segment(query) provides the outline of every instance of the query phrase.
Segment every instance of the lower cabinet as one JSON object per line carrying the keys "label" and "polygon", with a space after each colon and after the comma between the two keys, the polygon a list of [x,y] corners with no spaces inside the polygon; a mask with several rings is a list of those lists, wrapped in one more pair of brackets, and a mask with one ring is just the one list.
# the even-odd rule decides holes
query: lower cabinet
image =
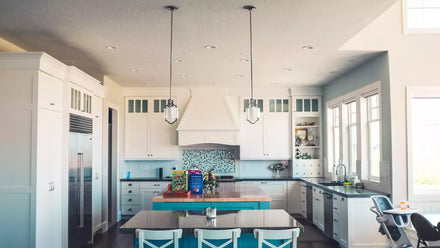
{"label": "lower cabinet", "polygon": [[[299,197],[299,205],[300,205],[299,209],[299,213],[305,218],[307,218],[308,214],[307,209],[307,184],[300,182]],[[297,201],[297,199],[294,200]],[[289,202],[291,201],[290,199]]]}
{"label": "lower cabinet", "polygon": [[319,188],[315,187],[313,187],[313,222],[317,227],[323,231],[324,231],[324,199],[323,192],[324,191]]}
{"label": "lower cabinet", "polygon": [[348,233],[347,226],[348,228],[347,211],[347,198],[334,194],[333,197],[333,239],[337,241],[337,242],[345,247],[347,247],[348,243]]}
{"label": "lower cabinet", "polygon": [[287,211],[290,213],[303,214],[301,215],[305,216],[305,212],[303,212],[303,208],[301,194],[301,185],[300,181],[288,181],[287,184]]}
{"label": "lower cabinet", "polygon": [[268,195],[271,197],[271,201],[270,206],[271,209],[283,209],[287,211],[287,186],[286,181],[255,181],[257,182],[253,182]]}
{"label": "lower cabinet", "polygon": [[121,211],[123,215],[134,215],[141,210],[153,210],[153,205],[152,201],[153,197],[158,195],[168,186],[169,182],[164,181],[154,182],[121,182]]}

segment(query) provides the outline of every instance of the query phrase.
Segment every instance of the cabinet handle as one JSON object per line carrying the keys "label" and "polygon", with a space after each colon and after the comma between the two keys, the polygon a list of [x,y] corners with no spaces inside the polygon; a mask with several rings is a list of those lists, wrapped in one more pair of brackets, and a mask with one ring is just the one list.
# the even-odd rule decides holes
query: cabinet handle
{"label": "cabinet handle", "polygon": [[338,222],[338,220],[336,219],[334,219],[334,222]]}
{"label": "cabinet handle", "polygon": [[98,114],[97,116],[96,114],[95,118],[99,118]]}
{"label": "cabinet handle", "polygon": [[132,211],[131,207],[130,209],[129,207],[128,211]]}
{"label": "cabinet handle", "polygon": [[337,236],[338,235],[336,232],[333,234]]}
{"label": "cabinet handle", "polygon": [[305,203],[305,201],[301,201],[304,203]]}
{"label": "cabinet handle", "polygon": [[131,202],[132,200],[133,199],[128,199],[128,202]]}
{"label": "cabinet handle", "polygon": [[344,201],[346,199],[342,198],[341,197],[341,201]]}
{"label": "cabinet handle", "polygon": [[334,197],[335,200],[339,199],[335,197]]}
{"label": "cabinet handle", "polygon": [[132,183],[129,183],[128,186],[132,186]]}
{"label": "cabinet handle", "polygon": [[339,209],[335,207],[332,209],[336,210]]}
{"label": "cabinet handle", "polygon": [[132,190],[129,190],[128,193],[132,193]]}
{"label": "cabinet handle", "polygon": [[161,185],[159,184],[155,184],[152,186],[156,186],[157,187]]}
{"label": "cabinet handle", "polygon": [[153,193],[157,193],[157,194],[161,192],[157,191],[153,191]]}
{"label": "cabinet handle", "polygon": [[50,103],[50,106],[55,106],[55,103]]}
{"label": "cabinet handle", "polygon": [[319,199],[317,198],[314,200],[319,201]]}

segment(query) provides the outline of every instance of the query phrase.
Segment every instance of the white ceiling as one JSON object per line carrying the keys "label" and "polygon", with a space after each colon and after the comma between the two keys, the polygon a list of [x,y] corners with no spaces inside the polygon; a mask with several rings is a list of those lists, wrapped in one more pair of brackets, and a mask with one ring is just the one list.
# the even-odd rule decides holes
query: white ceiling
{"label": "white ceiling", "polygon": [[[338,51],[340,46],[383,12],[397,0],[204,0],[124,0],[71,0],[0,0],[0,37],[5,39],[29,51],[44,51],[70,65],[74,65],[101,80],[105,74],[123,86],[166,86],[169,82],[169,58],[170,12],[163,7],[171,4],[180,7],[175,13],[174,46],[174,58],[184,60],[180,63],[174,63],[174,86],[187,86],[215,85],[220,86],[249,86],[250,62],[241,62],[240,59],[249,59],[249,14],[242,6],[248,4],[255,5],[257,9],[253,11],[254,53],[254,80],[256,85],[321,85],[376,55],[375,53]],[[305,45],[315,46],[315,50],[302,50]],[[215,45],[217,49],[205,49],[204,45]],[[106,45],[117,46],[116,50],[105,49]],[[139,70],[134,72],[129,69]]]}

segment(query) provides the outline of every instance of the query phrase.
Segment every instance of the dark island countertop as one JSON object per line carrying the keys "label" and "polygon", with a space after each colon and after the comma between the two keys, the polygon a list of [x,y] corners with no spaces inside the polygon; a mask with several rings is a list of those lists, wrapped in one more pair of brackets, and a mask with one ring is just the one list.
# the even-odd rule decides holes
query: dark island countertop
{"label": "dark island countertop", "polygon": [[[284,177],[265,177],[245,178],[235,177],[233,181],[238,182],[264,181],[301,181],[313,186],[320,188],[330,193],[334,193],[340,195],[344,197],[353,198],[362,198],[369,197],[375,195],[384,195],[389,196],[389,194],[362,189],[357,189],[352,187],[338,186],[327,186],[319,184],[321,183],[328,183],[332,181],[327,178],[297,178],[286,176]],[[120,181],[171,181],[171,178],[165,178],[161,179],[150,177],[144,177],[140,178],[122,179]],[[230,181],[229,179],[224,182]],[[219,182],[222,182],[221,178]]]}
{"label": "dark island countertop", "polygon": [[285,211],[276,209],[278,210],[250,210],[228,211],[217,211],[217,217],[214,219],[207,219],[203,211],[151,211],[145,210],[141,211],[119,228],[121,232],[130,233],[134,233],[136,229],[151,229],[156,230],[183,229],[183,232],[193,234],[195,228],[211,229],[241,228],[244,233],[251,233],[255,228],[268,229],[279,229],[298,228],[303,229],[302,225]]}

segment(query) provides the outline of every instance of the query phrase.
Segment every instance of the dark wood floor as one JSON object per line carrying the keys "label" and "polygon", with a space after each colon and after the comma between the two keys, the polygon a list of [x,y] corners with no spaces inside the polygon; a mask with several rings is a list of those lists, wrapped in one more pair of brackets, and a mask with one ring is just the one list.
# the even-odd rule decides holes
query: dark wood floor
{"label": "dark wood floor", "polygon": [[[338,247],[337,243],[333,240],[329,239],[318,229],[303,218],[298,218],[296,215],[295,217],[300,223],[304,225],[304,232],[299,235],[298,242],[298,248],[336,248]],[[95,237],[94,242],[93,248],[133,248],[133,236],[129,234],[123,234],[119,233],[119,228],[122,223],[120,222],[112,226],[107,233],[103,234],[99,234]]]}

